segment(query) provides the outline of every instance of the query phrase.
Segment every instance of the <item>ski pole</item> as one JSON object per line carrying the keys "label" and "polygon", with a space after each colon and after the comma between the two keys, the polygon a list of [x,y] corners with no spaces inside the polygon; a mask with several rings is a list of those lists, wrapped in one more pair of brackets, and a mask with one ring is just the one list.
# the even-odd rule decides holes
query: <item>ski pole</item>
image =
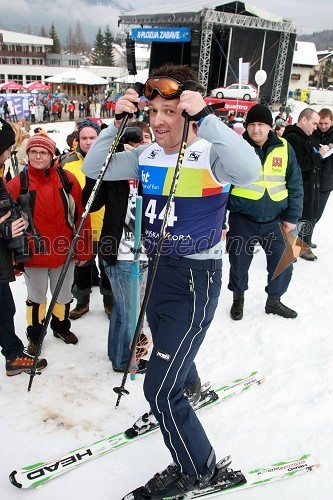
{"label": "ski pole", "polygon": [[[132,279],[131,302],[132,305],[131,310],[131,325],[132,335],[134,335],[135,330],[138,317],[138,298],[140,295],[139,291],[140,289],[140,247],[141,237],[142,215],[142,199],[141,195],[136,197],[135,217],[134,240],[134,258],[132,272]],[[131,374],[131,379],[134,380],[135,376],[136,357],[134,354],[130,368]]]}
{"label": "ski pole", "polygon": [[118,146],[131,114],[125,113],[117,133],[112,143],[95,184],[80,220],[74,237],[71,243],[67,257],[62,269],[49,306],[47,312],[42,328],[37,347],[33,365],[30,371],[30,378],[28,388],[28,392],[30,392],[34,377],[36,374],[36,367],[43,343],[56,301],[58,297],[70,263],[78,240],[81,234],[84,224],[94,201],[112,157]]}
{"label": "ski pole", "polygon": [[[187,144],[187,140],[190,118],[188,114],[184,113],[185,118],[183,131],[180,150],[178,156],[177,161],[167,202],[165,212],[160,230],[159,237],[155,253],[152,262],[151,269],[147,283],[144,297],[132,342],[130,353],[125,372],[122,379],[121,387],[114,387],[113,390],[118,395],[115,408],[119,406],[121,398],[124,394],[128,395],[129,391],[125,389],[127,378],[140,333],[155,278],[163,243],[169,235],[166,231],[169,217],[177,186],[180,173]],[[189,81],[186,84],[186,90],[195,90],[197,86],[195,82]]]}

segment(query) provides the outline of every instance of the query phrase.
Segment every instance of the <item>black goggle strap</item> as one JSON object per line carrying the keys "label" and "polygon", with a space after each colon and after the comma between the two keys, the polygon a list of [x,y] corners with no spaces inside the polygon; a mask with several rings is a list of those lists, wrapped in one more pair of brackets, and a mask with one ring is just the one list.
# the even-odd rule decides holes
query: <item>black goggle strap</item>
{"label": "black goggle strap", "polygon": [[[206,117],[210,114],[214,113],[215,109],[222,108],[224,107],[225,103],[226,102],[220,102],[222,103],[217,103],[208,105],[206,106],[199,112],[195,115],[189,116],[189,120],[192,121],[198,121],[202,118]],[[183,116],[185,116],[185,112],[183,112]]]}
{"label": "black goggle strap", "polygon": [[[134,90],[138,93],[141,98],[142,94],[143,96],[144,84],[140,82],[135,82],[134,87],[133,85]],[[133,114],[124,112],[121,113],[117,114],[115,114],[115,118],[118,122],[118,120],[122,120],[127,114],[130,120],[133,116]],[[134,114],[135,117],[138,118],[140,113],[139,109],[138,108],[138,103],[135,103],[137,110]]]}

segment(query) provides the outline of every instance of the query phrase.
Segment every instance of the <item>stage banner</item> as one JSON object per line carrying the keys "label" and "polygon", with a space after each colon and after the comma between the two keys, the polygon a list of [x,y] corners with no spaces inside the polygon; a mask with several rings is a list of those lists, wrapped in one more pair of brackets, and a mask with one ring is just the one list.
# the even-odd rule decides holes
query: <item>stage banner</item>
{"label": "stage banner", "polygon": [[189,28],[133,28],[132,31],[131,39],[137,42],[153,42],[151,41],[160,42],[189,42],[191,39],[191,32]]}

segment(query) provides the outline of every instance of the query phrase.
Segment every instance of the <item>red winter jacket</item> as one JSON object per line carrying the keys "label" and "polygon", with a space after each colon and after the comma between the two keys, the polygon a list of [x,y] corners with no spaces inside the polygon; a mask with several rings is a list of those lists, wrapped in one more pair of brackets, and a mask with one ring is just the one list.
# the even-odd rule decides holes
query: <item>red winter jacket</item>
{"label": "red winter jacket", "polygon": [[[33,219],[36,229],[42,237],[45,253],[35,254],[24,264],[28,267],[56,268],[64,264],[73,237],[73,233],[79,222],[84,209],[81,202],[82,190],[77,180],[71,172],[66,172],[69,182],[73,184],[69,195],[66,194],[60,177],[55,166],[45,170],[39,170],[32,167],[28,163],[28,188],[30,195],[30,203],[32,207]],[[88,260],[92,259],[90,215],[88,216],[77,244],[74,258],[78,260]],[[16,201],[21,192],[21,177],[17,174],[6,186]],[[34,247],[30,240],[30,248],[34,251]]]}

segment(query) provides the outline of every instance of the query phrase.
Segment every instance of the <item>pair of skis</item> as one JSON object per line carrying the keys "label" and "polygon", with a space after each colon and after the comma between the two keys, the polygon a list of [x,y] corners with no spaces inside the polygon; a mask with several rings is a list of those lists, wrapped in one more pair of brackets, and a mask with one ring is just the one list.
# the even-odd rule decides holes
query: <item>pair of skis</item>
{"label": "pair of skis", "polygon": [[[109,436],[86,446],[81,447],[47,461],[30,464],[12,472],[9,477],[12,484],[19,488],[35,488],[42,485],[59,476],[95,459],[105,455],[146,436],[157,430],[159,426],[150,418],[149,414],[145,414],[130,428],[123,432]],[[246,481],[233,485],[217,484],[204,490],[191,491],[183,499],[212,498],[225,493],[249,488],[263,484],[300,475],[315,469],[320,464],[309,453],[291,460],[285,460],[266,466],[247,471],[242,473]],[[253,372],[247,376],[234,380],[228,384],[220,386],[213,391],[208,384],[203,385],[202,396],[194,409],[200,411],[245,393],[255,387],[261,385],[264,381],[264,377],[257,372]],[[131,499],[130,492],[125,498]]]}

